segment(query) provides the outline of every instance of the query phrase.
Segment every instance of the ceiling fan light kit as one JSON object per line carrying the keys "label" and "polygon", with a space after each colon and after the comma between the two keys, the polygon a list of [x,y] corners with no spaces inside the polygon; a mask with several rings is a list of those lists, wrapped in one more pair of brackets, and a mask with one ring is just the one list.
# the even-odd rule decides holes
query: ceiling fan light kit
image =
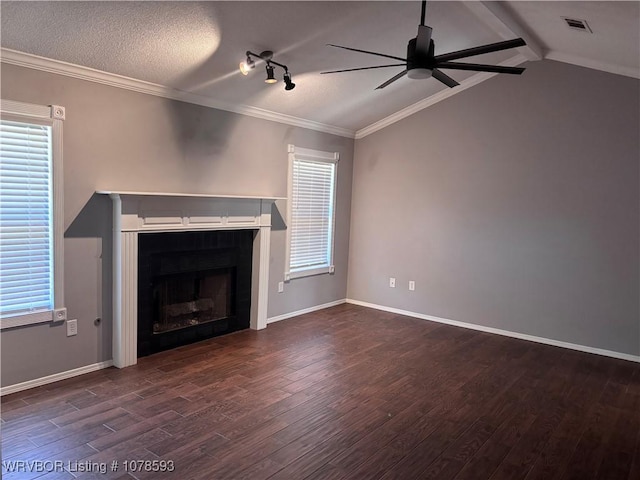
{"label": "ceiling fan light kit", "polygon": [[408,69],[407,76],[408,78],[413,79],[426,79],[432,77],[434,71],[426,68],[422,68],[416,67],[412,69]]}
{"label": "ceiling fan light kit", "polygon": [[333,44],[328,44],[328,46],[391,59],[399,61],[403,63],[337,70],[321,72],[321,74],[339,73],[373,69],[404,66],[405,70],[394,76],[376,88],[382,89],[406,75],[409,79],[426,79],[432,77],[451,88],[458,86],[458,82],[441,71],[441,69],[512,74],[518,75],[524,73],[525,68],[469,63],[461,63],[451,61],[468,57],[501,51],[526,45],[525,41],[521,38],[514,39],[443,54],[436,56],[432,34],[433,29],[425,24],[426,0],[422,0],[421,20],[416,37],[409,40],[407,47],[407,53],[405,58]]}
{"label": "ceiling fan light kit", "polygon": [[265,67],[267,76],[264,83],[271,84],[277,83],[275,76],[275,72],[274,65],[284,69],[283,79],[285,83],[285,90],[289,91],[294,89],[296,85],[292,82],[292,78],[287,66],[279,63],[273,60],[273,51],[267,50],[257,54],[250,51],[246,51],[246,60],[240,62],[239,67],[241,73],[246,76],[249,72],[255,68],[256,61],[253,58],[264,61],[266,65]]}

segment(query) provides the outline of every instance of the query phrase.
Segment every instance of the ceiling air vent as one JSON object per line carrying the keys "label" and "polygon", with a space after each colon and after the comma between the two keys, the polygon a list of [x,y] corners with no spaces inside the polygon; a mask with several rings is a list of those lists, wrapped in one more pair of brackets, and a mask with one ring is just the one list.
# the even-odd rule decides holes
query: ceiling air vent
{"label": "ceiling air vent", "polygon": [[563,18],[565,21],[569,28],[583,32],[592,33],[592,31],[589,26],[586,20],[576,19],[564,17]]}

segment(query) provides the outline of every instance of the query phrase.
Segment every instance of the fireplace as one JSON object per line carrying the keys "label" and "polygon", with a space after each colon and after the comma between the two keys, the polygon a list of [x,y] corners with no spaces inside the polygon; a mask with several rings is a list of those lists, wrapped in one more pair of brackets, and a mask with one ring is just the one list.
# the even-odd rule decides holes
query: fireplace
{"label": "fireplace", "polygon": [[[139,287],[144,283],[153,285],[146,296],[160,296],[163,290],[174,297],[147,304],[147,311],[155,312],[161,320],[163,307],[165,312],[165,324],[151,320],[151,342],[159,342],[169,331],[178,332],[184,337],[189,337],[200,328],[214,330],[213,335],[246,327],[245,307],[249,309],[249,328],[254,329],[266,329],[270,254],[271,212],[275,201],[287,199],[283,197],[267,197],[153,192],[101,191],[97,194],[109,195],[113,202],[113,364],[120,369],[135,364],[142,353],[138,351],[139,317]],[[246,282],[238,264],[225,264],[219,260],[204,259],[205,251],[219,248],[197,248],[196,253],[184,254],[185,249],[177,248],[156,256],[166,257],[158,262],[161,266],[147,266],[139,271],[139,244],[156,234],[172,236],[177,234],[215,232],[227,233],[242,231],[252,239],[251,246],[242,249],[252,251],[252,256],[241,261],[250,264],[248,292],[237,288],[239,283]],[[146,268],[159,270],[174,262],[198,266],[183,274],[192,276],[185,291],[176,290],[174,281],[181,275],[178,271],[165,270],[152,281],[150,276],[144,277]],[[227,296],[231,303],[224,307],[207,308],[208,302],[201,299],[203,293],[216,304],[215,296]],[[228,285],[237,287],[235,292],[225,293],[224,287],[210,285],[230,276]],[[177,328],[193,321],[195,328]],[[224,318],[218,318],[220,311],[229,309]],[[155,322],[162,333],[152,333]],[[203,321],[206,315],[214,316]]]}
{"label": "fireplace", "polygon": [[147,233],[139,235],[138,270],[138,357],[250,327],[250,320],[252,264],[252,254],[254,234],[253,230],[240,230],[222,231],[206,231],[159,233]]}

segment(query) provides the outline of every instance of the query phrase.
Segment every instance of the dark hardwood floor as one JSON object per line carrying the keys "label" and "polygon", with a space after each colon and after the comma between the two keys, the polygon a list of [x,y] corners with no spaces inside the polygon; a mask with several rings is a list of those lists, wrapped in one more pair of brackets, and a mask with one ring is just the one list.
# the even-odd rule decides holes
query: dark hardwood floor
{"label": "dark hardwood floor", "polygon": [[[447,326],[350,305],[344,305],[270,325],[264,331],[244,331],[140,359],[139,365],[121,370],[107,369],[2,398],[2,452],[5,480],[28,478],[47,479],[157,479],[428,479],[640,479],[640,364],[593,355]],[[166,465],[151,460],[174,461],[174,472],[126,472],[123,461],[150,460],[133,465],[151,469]],[[21,472],[7,472],[8,461],[44,462],[25,464]],[[104,462],[108,473],[80,470],[98,470]],[[112,471],[112,461],[119,461],[117,471]],[[55,465],[77,472],[60,471]]]}

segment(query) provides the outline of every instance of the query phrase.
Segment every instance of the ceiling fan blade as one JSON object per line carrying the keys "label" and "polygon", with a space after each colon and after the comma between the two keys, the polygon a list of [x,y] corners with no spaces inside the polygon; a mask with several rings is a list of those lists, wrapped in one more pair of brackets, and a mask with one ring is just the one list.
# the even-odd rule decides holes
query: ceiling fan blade
{"label": "ceiling fan blade", "polygon": [[447,86],[451,88],[452,88],[459,85],[459,83],[444,73],[437,69],[433,69],[432,77],[438,80]]}
{"label": "ceiling fan blade", "polygon": [[416,39],[416,54],[424,57],[428,56],[429,51],[431,42],[432,28],[424,25],[420,25]]}
{"label": "ceiling fan blade", "polygon": [[498,66],[494,65],[474,64],[451,62],[438,62],[436,67],[441,68],[459,70],[477,71],[497,73],[518,74],[522,74],[526,69],[521,67]]}
{"label": "ceiling fan blade", "polygon": [[435,60],[437,63],[478,55],[495,52],[526,45],[526,42],[521,38],[509,40],[462,50],[435,56]]}
{"label": "ceiling fan blade", "polygon": [[390,84],[401,78],[408,73],[408,70],[405,70],[400,73],[396,75],[377,87],[376,90],[378,89],[382,89],[389,85]]}
{"label": "ceiling fan blade", "polygon": [[327,46],[329,46],[348,50],[363,53],[369,54],[392,59],[401,61],[406,62],[406,60],[407,59],[394,56],[364,50],[332,44],[327,44]]}
{"label": "ceiling fan blade", "polygon": [[325,71],[319,73],[324,74],[338,73],[355,71],[373,69],[392,67],[405,66],[407,65],[403,63],[401,64],[396,64],[384,65],[365,67],[356,68],[339,70],[329,71]]}

